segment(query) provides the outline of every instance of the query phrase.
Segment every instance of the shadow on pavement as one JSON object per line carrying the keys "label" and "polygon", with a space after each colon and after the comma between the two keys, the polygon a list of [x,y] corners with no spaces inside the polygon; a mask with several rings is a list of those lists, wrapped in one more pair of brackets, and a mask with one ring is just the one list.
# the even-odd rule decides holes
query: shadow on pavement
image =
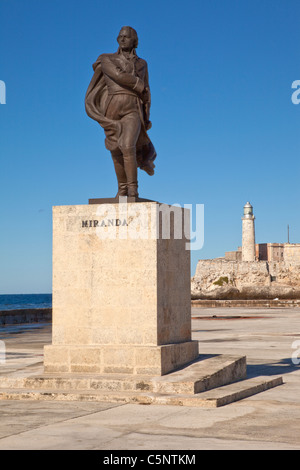
{"label": "shadow on pavement", "polygon": [[269,376],[286,374],[300,370],[300,364],[298,365],[293,363],[291,358],[287,358],[276,362],[267,363],[263,364],[253,364],[247,365],[247,377],[249,378],[261,376]]}

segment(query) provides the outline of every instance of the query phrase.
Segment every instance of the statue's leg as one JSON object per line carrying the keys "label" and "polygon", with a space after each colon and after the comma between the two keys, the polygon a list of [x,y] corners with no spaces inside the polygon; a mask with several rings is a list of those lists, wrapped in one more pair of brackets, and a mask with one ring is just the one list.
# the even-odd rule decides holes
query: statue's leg
{"label": "statue's leg", "polygon": [[122,148],[123,156],[124,168],[126,175],[127,181],[127,185],[128,197],[138,197],[138,185],[137,172],[136,151],[136,147],[128,147],[126,148]]}
{"label": "statue's leg", "polygon": [[[119,120],[121,125],[121,133],[118,139],[118,145],[122,154],[122,156],[117,152],[112,152],[112,156],[114,163],[118,181],[119,188],[118,195],[138,196],[137,164],[136,157],[136,145],[141,129],[141,120],[137,108],[137,98],[131,95],[121,94],[119,95],[114,95],[109,104],[106,113],[106,117],[115,120]],[[127,193],[125,191],[125,185],[126,183]]]}
{"label": "statue's leg", "polygon": [[111,152],[117,178],[118,184],[118,192],[116,196],[116,197],[121,196],[127,196],[127,179],[124,167],[124,164],[122,152],[120,150],[116,150]]}
{"label": "statue's leg", "polygon": [[137,112],[131,112],[125,116],[122,120],[122,125],[121,146],[120,146],[123,156],[124,167],[127,179],[128,196],[134,197],[138,197],[138,175],[136,155],[136,145],[141,128],[141,122],[139,116]]}

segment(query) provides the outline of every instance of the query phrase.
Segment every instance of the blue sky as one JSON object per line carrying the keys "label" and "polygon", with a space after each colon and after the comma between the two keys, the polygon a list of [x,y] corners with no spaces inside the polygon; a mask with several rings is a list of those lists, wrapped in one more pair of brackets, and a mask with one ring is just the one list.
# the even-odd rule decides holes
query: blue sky
{"label": "blue sky", "polygon": [[85,114],[84,96],[92,75],[92,64],[101,53],[117,51],[116,37],[122,25],[130,25],[137,30],[139,37],[138,55],[148,61],[152,99],[151,118],[153,126],[149,133],[157,151],[156,174],[152,178],[143,172],[139,175],[140,196],[170,204],[205,204],[204,245],[201,250],[191,252],[193,275],[197,260],[223,256],[225,251],[235,250],[241,243],[241,220],[243,205],[249,200],[255,208],[257,242],[286,242],[289,223],[291,242],[300,242],[299,192],[300,106],[292,103],[292,82],[300,79],[299,55],[300,33],[299,22],[300,0],[155,0],[151,2],[111,0],[107,2],[91,0],[0,0],[1,29],[0,34],[0,79],[6,83],[6,105],[0,105],[1,180],[0,271],[0,293],[51,293],[52,261],[52,205],[86,204],[89,198],[115,196],[116,182],[110,154],[104,149],[104,131]]}

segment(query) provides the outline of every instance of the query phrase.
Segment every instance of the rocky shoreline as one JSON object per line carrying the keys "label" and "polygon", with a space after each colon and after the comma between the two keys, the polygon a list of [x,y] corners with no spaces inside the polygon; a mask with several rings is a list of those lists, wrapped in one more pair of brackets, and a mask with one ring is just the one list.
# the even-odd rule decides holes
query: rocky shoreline
{"label": "rocky shoreline", "polygon": [[274,262],[258,261],[252,262],[230,261],[221,258],[210,260],[199,260],[195,275],[191,281],[191,296],[192,300],[200,299],[205,300],[252,300],[265,299],[270,300],[279,299],[300,299],[300,265],[283,262]]}

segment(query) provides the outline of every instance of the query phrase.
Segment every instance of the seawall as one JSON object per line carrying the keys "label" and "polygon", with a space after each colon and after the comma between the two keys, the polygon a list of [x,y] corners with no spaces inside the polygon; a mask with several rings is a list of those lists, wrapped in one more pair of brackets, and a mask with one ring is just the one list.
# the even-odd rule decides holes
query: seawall
{"label": "seawall", "polygon": [[300,300],[293,299],[287,300],[270,300],[266,299],[248,300],[244,300],[240,299],[236,300],[210,300],[205,299],[201,300],[191,300],[192,307],[205,308],[237,307],[258,308],[283,308],[300,307]]}
{"label": "seawall", "polygon": [[41,308],[39,309],[24,309],[10,310],[0,311],[0,326],[16,324],[30,323],[34,323],[51,322],[52,320],[52,308]]}

